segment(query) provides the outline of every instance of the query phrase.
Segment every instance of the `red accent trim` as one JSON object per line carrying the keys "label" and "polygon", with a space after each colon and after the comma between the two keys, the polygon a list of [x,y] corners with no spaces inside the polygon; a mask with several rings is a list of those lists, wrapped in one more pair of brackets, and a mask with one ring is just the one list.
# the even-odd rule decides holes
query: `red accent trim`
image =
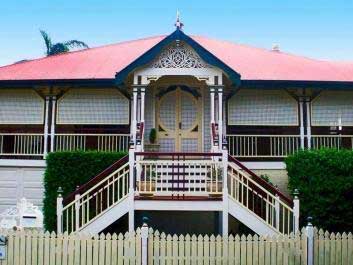
{"label": "red accent trim", "polygon": [[135,196],[135,200],[147,200],[166,201],[176,200],[187,201],[220,201],[222,200],[222,196],[217,197],[197,196],[177,196],[173,195],[175,196],[149,196],[151,197],[145,196]]}
{"label": "red accent trim", "polygon": [[238,166],[243,170],[249,174],[255,182],[256,182],[261,186],[270,192],[275,195],[278,195],[280,198],[291,206],[293,206],[293,200],[287,196],[270,184],[257,175],[252,171],[242,164],[240,161],[233,157],[229,155],[228,156],[228,160],[234,163]]}
{"label": "red accent trim", "polygon": [[199,152],[201,153],[196,152],[192,153],[178,152],[135,152],[135,156],[155,156],[153,157],[160,156],[166,156],[181,157],[200,156],[210,157],[217,156],[222,156],[222,153],[205,153]]}
{"label": "red accent trim", "polygon": [[82,194],[87,191],[95,185],[101,181],[110,174],[112,173],[119,168],[124,164],[128,162],[128,154],[111,165],[94,177],[84,184],[80,186],[73,192],[67,195],[63,200],[64,205],[73,201],[76,194]]}

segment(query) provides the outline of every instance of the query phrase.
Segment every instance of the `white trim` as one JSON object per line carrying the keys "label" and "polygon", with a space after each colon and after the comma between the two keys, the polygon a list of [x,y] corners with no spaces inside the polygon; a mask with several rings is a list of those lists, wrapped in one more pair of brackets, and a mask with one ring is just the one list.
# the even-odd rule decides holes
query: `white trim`
{"label": "white trim", "polygon": [[51,120],[51,129],[50,136],[51,142],[50,151],[52,152],[54,151],[55,137],[55,120],[56,114],[55,116],[56,108],[56,96],[53,96],[52,99],[52,103]]}
{"label": "white trim", "polygon": [[166,201],[160,200],[134,200],[134,206],[135,210],[143,210],[166,211],[222,211],[223,207],[223,201],[196,201],[164,200]]}
{"label": "white trim", "polygon": [[311,146],[311,105],[310,101],[306,101],[307,121],[307,136],[306,134],[308,147],[310,150]]}
{"label": "white trim", "polygon": [[43,157],[45,157],[47,155],[48,151],[48,125],[49,117],[48,116],[49,112],[49,104],[50,98],[48,95],[45,100],[45,111],[44,128],[44,142]]}
{"label": "white trim", "polygon": [[301,99],[299,99],[299,113],[300,129],[300,136],[301,148],[302,148],[306,147],[304,146],[305,140],[304,126],[304,122],[303,105],[303,100]]}
{"label": "white trim", "polygon": [[201,89],[201,93],[202,99],[200,100],[201,102],[201,119],[200,123],[201,131],[201,149],[204,153],[205,152],[204,148],[205,142],[205,130],[204,126],[205,116],[204,112],[205,102],[205,93],[204,89]]}
{"label": "white trim", "polygon": [[46,163],[45,160],[33,160],[15,159],[0,159],[0,167],[39,167],[44,168],[46,167]]}

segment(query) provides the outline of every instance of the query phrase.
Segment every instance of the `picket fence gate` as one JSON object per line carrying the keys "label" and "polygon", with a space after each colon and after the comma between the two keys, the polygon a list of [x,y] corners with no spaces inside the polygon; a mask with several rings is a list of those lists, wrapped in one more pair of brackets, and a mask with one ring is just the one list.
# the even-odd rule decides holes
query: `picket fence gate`
{"label": "picket fence gate", "polygon": [[335,234],[312,229],[312,236],[310,240],[310,228],[303,229],[301,233],[271,237],[252,235],[220,237],[222,236],[169,235],[155,231],[145,226],[133,233],[106,235],[63,234],[47,233],[32,231],[20,231],[16,232],[0,231],[0,235],[5,235],[7,239],[5,259],[0,260],[0,265],[113,265],[229,265],[315,265],[346,265],[353,264],[353,245],[352,234]]}

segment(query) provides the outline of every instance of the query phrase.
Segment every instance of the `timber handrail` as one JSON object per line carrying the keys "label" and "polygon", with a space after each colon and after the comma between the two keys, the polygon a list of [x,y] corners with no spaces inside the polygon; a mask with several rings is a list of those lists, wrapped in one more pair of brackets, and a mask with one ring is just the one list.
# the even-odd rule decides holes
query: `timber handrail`
{"label": "timber handrail", "polygon": [[128,162],[128,155],[125,155],[125,156],[118,160],[94,177],[87,182],[80,186],[74,191],[67,195],[63,200],[64,205],[74,200],[76,194],[82,194],[101,181],[123,165]]}
{"label": "timber handrail", "polygon": [[291,206],[293,206],[293,202],[291,198],[290,198],[284,194],[279,190],[275,187],[257,175],[238,160],[232,156],[230,155],[228,155],[228,159],[231,163],[232,162],[251,176],[253,180],[270,192],[275,195],[278,195],[280,198]]}
{"label": "timber handrail", "polygon": [[184,152],[135,152],[135,155],[138,156],[151,156],[155,157],[158,156],[165,156],[186,157],[197,157],[203,156],[205,157],[222,156],[222,153],[210,153],[204,152],[206,153],[200,152],[190,152],[192,153]]}

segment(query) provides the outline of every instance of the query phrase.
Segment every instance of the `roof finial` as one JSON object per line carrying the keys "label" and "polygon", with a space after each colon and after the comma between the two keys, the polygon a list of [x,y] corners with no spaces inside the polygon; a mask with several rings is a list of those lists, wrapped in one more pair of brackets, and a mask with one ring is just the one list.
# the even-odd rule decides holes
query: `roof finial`
{"label": "roof finial", "polygon": [[176,17],[176,21],[175,25],[177,29],[182,30],[182,28],[184,25],[180,20],[180,14],[179,10],[177,10]]}

